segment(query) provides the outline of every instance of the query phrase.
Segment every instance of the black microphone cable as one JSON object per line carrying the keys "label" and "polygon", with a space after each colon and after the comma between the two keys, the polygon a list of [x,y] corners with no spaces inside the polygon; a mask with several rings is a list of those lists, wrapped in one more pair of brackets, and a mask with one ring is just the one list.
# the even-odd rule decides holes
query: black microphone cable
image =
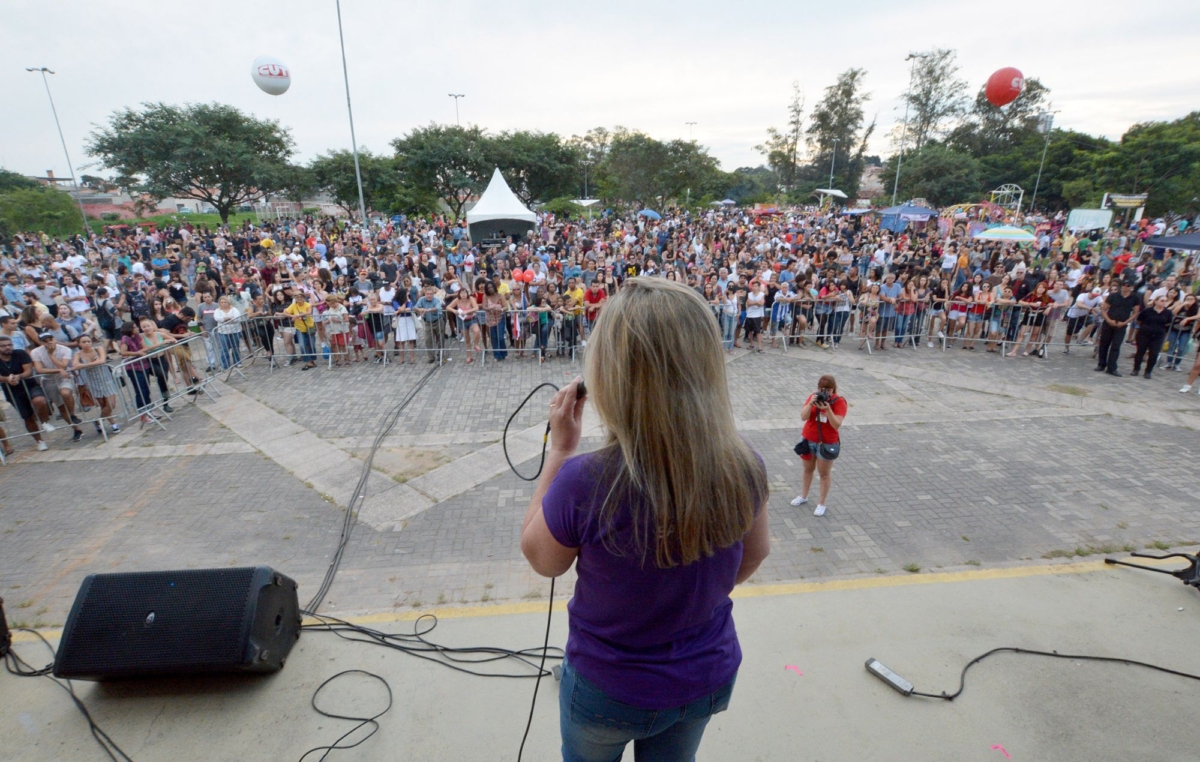
{"label": "black microphone cable", "polygon": [[[544,468],[551,426],[548,420],[544,434],[538,469],[534,476],[528,477],[521,474],[512,462],[507,449],[507,437],[509,428],[512,422],[529,401],[538,391],[547,386],[553,388],[556,392],[561,389],[551,382],[545,382],[535,387],[518,406],[506,423],[502,435],[502,448],[509,467],[518,478],[527,481],[536,481],[540,476]],[[519,750],[517,762],[521,762],[534,715],[541,677],[545,672],[544,665],[547,652],[551,626],[556,578],[551,578],[545,636],[542,651],[542,659],[539,667],[529,714]],[[576,388],[576,400],[584,398],[588,392],[581,378]]]}

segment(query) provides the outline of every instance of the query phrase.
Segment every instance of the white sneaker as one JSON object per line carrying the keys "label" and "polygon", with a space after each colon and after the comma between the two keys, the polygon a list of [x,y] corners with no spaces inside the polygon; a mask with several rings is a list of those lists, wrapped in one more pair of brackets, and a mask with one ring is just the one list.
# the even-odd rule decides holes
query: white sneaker
{"label": "white sneaker", "polygon": [[813,515],[819,517],[824,516],[827,509],[825,505],[819,504],[814,511]]}
{"label": "white sneaker", "polygon": [[927,347],[931,348],[933,347],[933,343],[934,342],[930,341],[927,343]]}
{"label": "white sneaker", "polygon": [[1189,384],[1184,386],[1180,389],[1179,390],[1180,393],[1184,393],[1185,394],[1191,391],[1192,387],[1193,386]]}
{"label": "white sneaker", "polygon": [[941,339],[945,339],[946,337],[944,332],[940,330],[938,332],[938,338]]}
{"label": "white sneaker", "polygon": [[42,423],[41,426],[42,431],[46,433],[50,433],[56,430],[57,427],[47,421]]}
{"label": "white sneaker", "polygon": [[39,440],[37,443],[37,451],[44,451],[48,450],[48,445],[43,441]]}
{"label": "white sneaker", "polygon": [[807,497],[802,495],[798,496],[791,501],[791,506],[798,506],[802,505],[807,502]]}

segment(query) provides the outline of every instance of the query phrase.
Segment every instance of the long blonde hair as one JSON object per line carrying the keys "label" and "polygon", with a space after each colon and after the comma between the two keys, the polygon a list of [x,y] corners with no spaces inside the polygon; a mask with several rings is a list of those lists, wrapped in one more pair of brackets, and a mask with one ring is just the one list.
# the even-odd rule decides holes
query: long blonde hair
{"label": "long blonde hair", "polygon": [[[589,341],[584,372],[590,398],[607,430],[609,455],[603,482],[611,486],[601,509],[601,521],[611,527],[618,512],[631,511],[634,546],[644,558],[652,545],[657,566],[663,568],[689,564],[744,538],[759,507],[767,502],[768,490],[764,465],[736,431],[728,390],[721,335],[706,302],[691,288],[659,277],[629,278],[615,296],[606,301]],[[626,498],[638,493],[644,500]]]}

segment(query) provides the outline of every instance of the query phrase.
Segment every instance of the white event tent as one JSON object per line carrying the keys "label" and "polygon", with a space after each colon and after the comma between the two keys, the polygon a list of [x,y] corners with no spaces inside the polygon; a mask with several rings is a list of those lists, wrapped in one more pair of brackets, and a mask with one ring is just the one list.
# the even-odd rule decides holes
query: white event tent
{"label": "white event tent", "polygon": [[537,216],[523,205],[510,188],[498,168],[496,168],[487,188],[476,204],[467,212],[467,219],[471,240],[478,243],[485,240],[524,234],[536,226]]}

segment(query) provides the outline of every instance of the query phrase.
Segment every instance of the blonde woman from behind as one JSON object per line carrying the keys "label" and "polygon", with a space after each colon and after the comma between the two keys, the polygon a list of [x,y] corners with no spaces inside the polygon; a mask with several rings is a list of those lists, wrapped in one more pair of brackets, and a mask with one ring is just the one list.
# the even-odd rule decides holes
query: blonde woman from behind
{"label": "blonde woman from behind", "polygon": [[[561,755],[568,762],[618,759],[631,740],[638,760],[693,760],[710,717],[728,707],[741,657],[728,593],[751,576],[769,552],[766,473],[761,460],[735,430],[720,335],[706,303],[694,290],[664,278],[631,278],[605,306],[590,337],[585,364],[587,396],[578,395],[578,380],[561,390],[551,402],[551,446],[543,472],[524,521],[521,546],[533,569],[544,576],[559,576],[575,564],[578,578],[569,611],[569,631],[560,694]],[[590,399],[608,435],[599,450],[577,456],[584,406]]]}

